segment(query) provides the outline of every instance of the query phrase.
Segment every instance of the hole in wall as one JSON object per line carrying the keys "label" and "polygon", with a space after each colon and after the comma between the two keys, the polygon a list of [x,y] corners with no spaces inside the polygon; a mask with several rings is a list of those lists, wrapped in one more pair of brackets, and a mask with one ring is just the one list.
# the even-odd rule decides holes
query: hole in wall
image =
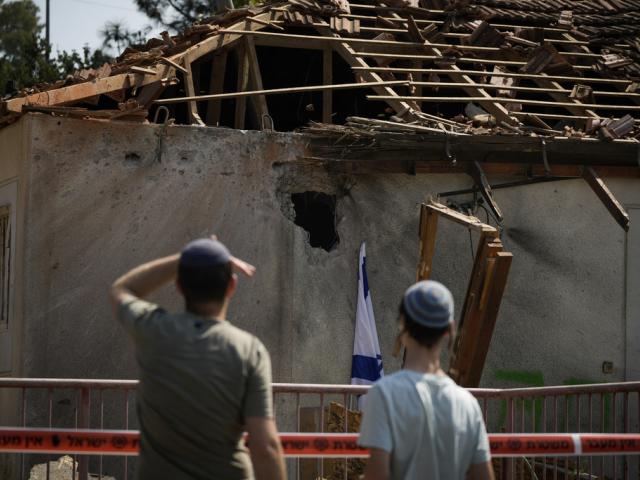
{"label": "hole in wall", "polygon": [[295,215],[294,223],[308,232],[310,245],[315,248],[321,248],[328,252],[334,249],[339,244],[339,237],[336,228],[336,196],[314,191],[308,191],[300,193],[295,193],[291,194],[291,199],[294,205]]}
{"label": "hole in wall", "polygon": [[142,158],[141,157],[138,153],[134,152],[129,152],[125,154],[125,158],[124,163],[127,166],[138,166],[141,162]]}

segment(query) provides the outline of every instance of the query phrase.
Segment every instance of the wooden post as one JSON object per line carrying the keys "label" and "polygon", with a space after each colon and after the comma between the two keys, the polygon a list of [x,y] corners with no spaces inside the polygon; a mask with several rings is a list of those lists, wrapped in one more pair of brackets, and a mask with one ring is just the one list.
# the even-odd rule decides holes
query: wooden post
{"label": "wooden post", "polygon": [[[184,58],[184,67],[188,72],[185,76],[185,87],[187,96],[191,97],[196,95],[196,93],[191,62],[186,55]],[[198,113],[196,101],[191,101],[187,104],[189,119],[189,123],[192,124],[205,125]]]}
{"label": "wooden post", "polygon": [[[331,85],[333,80],[333,47],[325,47],[323,51],[323,85]],[[323,93],[323,101],[322,122],[328,124],[332,123],[332,113],[333,108],[332,103],[332,90],[325,90]]]}
{"label": "wooden post", "polygon": [[[227,60],[228,55],[226,49],[219,54],[213,57],[209,91],[212,94],[218,94],[223,93],[226,70]],[[215,126],[219,126],[221,112],[222,100],[210,100],[207,105],[207,111],[206,120],[208,125]]]}
{"label": "wooden post", "polygon": [[[249,59],[246,50],[246,44],[241,42],[236,50],[238,63],[237,86],[236,92],[246,91],[248,89],[249,79],[249,68],[250,70]],[[243,129],[245,125],[246,107],[246,97],[238,97],[235,101],[235,113],[234,128],[239,129]]]}
{"label": "wooden post", "polygon": [[425,204],[421,205],[419,234],[420,242],[419,246],[420,256],[420,260],[417,272],[417,281],[420,281],[429,279],[432,266],[432,261],[434,253],[437,228],[438,217],[437,213],[430,209]]}
{"label": "wooden post", "polygon": [[[254,41],[252,36],[246,36],[245,39],[246,57],[248,58],[251,84],[252,89],[258,91],[264,90],[260,68],[255,47]],[[257,122],[262,130],[262,120],[264,115],[268,115],[268,108],[265,94],[249,97],[257,115]]]}

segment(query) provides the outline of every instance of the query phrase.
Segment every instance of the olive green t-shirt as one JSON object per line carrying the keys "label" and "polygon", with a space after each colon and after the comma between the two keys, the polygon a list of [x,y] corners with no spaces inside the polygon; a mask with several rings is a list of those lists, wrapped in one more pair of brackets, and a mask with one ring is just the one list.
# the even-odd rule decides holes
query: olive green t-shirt
{"label": "olive green t-shirt", "polygon": [[170,479],[174,480],[191,479],[253,479],[253,473],[249,455],[242,438],[246,417],[272,417],[271,367],[269,353],[256,337],[224,321],[206,318],[189,313],[170,314],[156,305],[139,299],[130,299],[121,303],[118,314],[119,320],[134,341],[137,361],[140,368],[140,383],[137,394],[137,406],[141,435],[140,455],[136,477],[140,480]]}

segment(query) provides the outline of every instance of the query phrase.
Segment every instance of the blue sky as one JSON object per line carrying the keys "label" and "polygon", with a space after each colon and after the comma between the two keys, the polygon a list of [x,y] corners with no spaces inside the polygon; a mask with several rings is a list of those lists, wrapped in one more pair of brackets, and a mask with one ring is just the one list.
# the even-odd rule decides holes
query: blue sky
{"label": "blue sky", "polygon": [[[122,21],[129,30],[139,30],[150,23],[146,16],[137,11],[133,0],[50,0],[51,8],[51,41],[54,53],[57,49],[69,51],[73,49],[80,51],[84,44],[88,44],[93,48],[100,47],[102,43],[99,32],[107,21]],[[41,23],[44,24],[45,14],[45,0],[34,0],[40,11]],[[149,35],[162,30],[156,27]]]}

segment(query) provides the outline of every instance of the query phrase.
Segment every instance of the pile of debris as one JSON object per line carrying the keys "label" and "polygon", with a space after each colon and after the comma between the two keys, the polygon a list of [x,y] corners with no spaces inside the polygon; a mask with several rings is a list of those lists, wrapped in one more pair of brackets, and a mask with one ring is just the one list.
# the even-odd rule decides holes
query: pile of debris
{"label": "pile of debris", "polygon": [[[346,409],[345,406],[335,402],[331,402],[329,406],[325,407],[325,420],[324,431],[332,433],[359,432],[362,414],[358,411]],[[362,459],[351,459],[347,460],[337,459],[324,460],[324,479],[329,480],[340,480],[347,478],[350,480],[358,480],[363,473],[366,462]],[[345,411],[347,417],[346,421],[347,425],[345,429]],[[345,467],[348,473],[345,478]]]}

